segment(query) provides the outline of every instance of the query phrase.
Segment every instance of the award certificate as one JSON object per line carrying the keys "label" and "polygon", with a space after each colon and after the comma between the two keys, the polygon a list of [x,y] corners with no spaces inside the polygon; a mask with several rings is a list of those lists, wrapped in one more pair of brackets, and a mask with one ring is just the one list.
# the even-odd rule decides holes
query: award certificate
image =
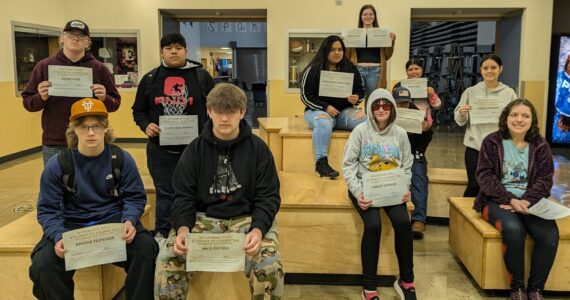
{"label": "award certificate", "polygon": [[62,66],[54,65],[48,65],[48,78],[52,85],[47,92],[52,96],[75,97],[86,97],[93,98],[93,93],[91,87],[93,84],[93,72],[91,68],[81,67]]}
{"label": "award certificate", "polygon": [[559,203],[543,198],[538,202],[530,207],[528,211],[532,214],[545,219],[551,220],[564,218],[570,215],[570,208],[567,207]]}
{"label": "award certificate", "polygon": [[321,71],[320,76],[319,91],[318,95],[322,97],[328,97],[345,98],[352,95],[354,75],[354,73],[341,72],[329,71]]}
{"label": "award certificate", "polygon": [[357,28],[355,29],[346,29],[342,31],[342,33],[343,41],[346,47],[357,48],[365,48],[366,46],[366,29],[362,28]]}
{"label": "award certificate", "polygon": [[415,99],[418,98],[426,98],[428,97],[427,92],[427,78],[413,78],[411,79],[403,79],[401,82],[401,86],[406,88],[410,91],[411,97]]}
{"label": "award certificate", "polygon": [[367,28],[367,46],[368,48],[379,47],[392,47],[392,41],[390,35],[390,31],[386,29],[377,27],[375,28]]}
{"label": "award certificate", "polygon": [[477,124],[498,124],[500,114],[502,110],[501,104],[498,98],[494,97],[484,98],[478,98],[470,99],[469,105],[471,105],[471,109],[469,113],[470,123],[474,125]]}
{"label": "award certificate", "polygon": [[186,237],[186,244],[188,248],[186,259],[186,271],[225,272],[233,272],[244,271],[245,267],[245,252],[244,247],[245,233],[188,233]]}
{"label": "award certificate", "polygon": [[123,223],[109,223],[73,230],[63,233],[63,243],[66,250],[64,258],[66,271],[78,269],[92,266],[124,261],[127,261],[126,246],[126,242],[122,239],[125,231]]}
{"label": "award certificate", "polygon": [[422,122],[424,121],[425,113],[424,111],[416,109],[397,108],[398,115],[396,119],[396,124],[406,130],[406,132],[420,134],[422,133]]}
{"label": "award certificate", "polygon": [[365,199],[372,200],[372,207],[381,207],[401,204],[403,196],[408,190],[407,184],[404,180],[404,170],[399,168],[398,169],[392,170],[382,171],[367,173],[362,176],[363,192]]}
{"label": "award certificate", "polygon": [[198,115],[174,115],[172,116],[159,116],[159,128],[160,126],[159,142],[161,146],[172,145],[183,145],[188,144],[199,135],[198,124]]}

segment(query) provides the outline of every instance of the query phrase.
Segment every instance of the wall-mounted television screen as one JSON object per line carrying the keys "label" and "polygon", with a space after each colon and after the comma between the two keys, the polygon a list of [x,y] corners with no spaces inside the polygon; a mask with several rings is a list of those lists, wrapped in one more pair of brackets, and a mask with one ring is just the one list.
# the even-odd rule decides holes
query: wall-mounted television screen
{"label": "wall-mounted television screen", "polygon": [[547,126],[546,131],[547,137],[553,146],[570,146],[570,34],[554,34],[552,38],[550,73],[550,82]]}

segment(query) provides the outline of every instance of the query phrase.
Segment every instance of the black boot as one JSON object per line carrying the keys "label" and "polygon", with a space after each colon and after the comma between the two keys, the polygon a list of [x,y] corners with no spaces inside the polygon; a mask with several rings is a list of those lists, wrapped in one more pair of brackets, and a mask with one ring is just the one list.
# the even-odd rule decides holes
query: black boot
{"label": "black boot", "polygon": [[328,177],[331,179],[333,179],[339,176],[339,172],[333,169],[328,163],[328,159],[327,157],[323,157],[319,159],[318,159],[316,163],[316,170],[317,174],[321,177]]}

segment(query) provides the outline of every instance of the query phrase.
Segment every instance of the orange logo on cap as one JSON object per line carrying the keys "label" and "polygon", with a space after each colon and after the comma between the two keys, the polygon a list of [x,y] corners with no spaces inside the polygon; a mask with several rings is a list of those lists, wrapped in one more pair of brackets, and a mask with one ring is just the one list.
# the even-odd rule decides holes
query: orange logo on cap
{"label": "orange logo on cap", "polygon": [[93,102],[89,100],[90,101],[85,101],[81,104],[83,108],[87,111],[89,111],[93,108],[94,104]]}

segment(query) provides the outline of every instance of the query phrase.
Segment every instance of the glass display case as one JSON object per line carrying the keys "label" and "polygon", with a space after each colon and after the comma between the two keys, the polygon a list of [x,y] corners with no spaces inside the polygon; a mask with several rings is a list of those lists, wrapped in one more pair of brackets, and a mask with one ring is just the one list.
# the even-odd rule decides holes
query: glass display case
{"label": "glass display case", "polygon": [[[138,84],[140,59],[139,38],[140,34],[138,30],[91,30],[91,46],[89,51],[108,68],[113,75],[117,88],[135,88]],[[16,85],[16,95],[20,94],[27,85],[33,69],[38,62],[57,53],[60,49],[59,38],[62,28],[12,21],[12,25],[14,57],[14,73]]]}
{"label": "glass display case", "polygon": [[323,40],[328,36],[334,34],[339,36],[340,32],[321,30],[295,30],[287,32],[287,47],[286,51],[287,55],[285,83],[285,88],[287,93],[299,93],[300,81],[302,73],[305,68],[312,59],[318,50]]}

